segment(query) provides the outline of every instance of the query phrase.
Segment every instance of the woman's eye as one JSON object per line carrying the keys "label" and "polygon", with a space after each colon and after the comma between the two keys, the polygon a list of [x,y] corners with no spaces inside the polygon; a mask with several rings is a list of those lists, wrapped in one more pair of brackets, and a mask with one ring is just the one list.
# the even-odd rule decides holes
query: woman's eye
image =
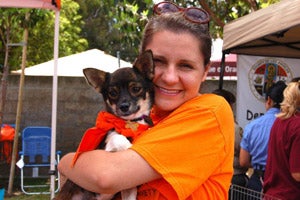
{"label": "woman's eye", "polygon": [[181,69],[186,70],[191,70],[195,68],[191,65],[189,64],[188,64],[181,64],[179,65]]}
{"label": "woman's eye", "polygon": [[162,66],[164,64],[163,60],[155,58],[154,57],[154,62],[155,66]]}

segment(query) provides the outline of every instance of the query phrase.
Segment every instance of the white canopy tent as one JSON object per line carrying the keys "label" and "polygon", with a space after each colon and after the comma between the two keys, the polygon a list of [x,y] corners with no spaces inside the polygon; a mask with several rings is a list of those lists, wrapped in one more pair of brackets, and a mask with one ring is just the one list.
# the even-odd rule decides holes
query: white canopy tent
{"label": "white canopy tent", "polygon": [[[119,68],[126,67],[131,67],[132,64],[111,55],[107,54],[103,51],[96,49],[92,49],[83,52],[63,57],[59,58],[58,61],[57,76],[83,77],[83,69],[89,67],[100,69],[107,72],[112,72]],[[53,76],[53,71],[54,73],[53,66],[54,60],[50,60],[50,61],[38,64],[34,66],[28,67],[25,70],[25,75],[32,76]],[[21,70],[18,70],[13,73],[21,73]]]}
{"label": "white canopy tent", "polygon": [[[24,8],[28,8],[49,9],[55,11],[54,44],[54,71],[53,80],[52,103],[52,120],[51,124],[52,131],[51,136],[52,134],[51,153],[51,164],[50,171],[54,172],[55,170],[55,157],[56,145],[55,147],[56,139],[56,130],[57,108],[57,69],[58,51],[59,39],[58,41],[59,35],[59,23],[60,7],[61,3],[60,0],[0,0],[0,7],[7,7]],[[51,177],[51,185],[50,187],[51,199],[54,198],[55,184],[55,177],[53,174]],[[11,182],[10,185],[12,185]],[[14,164],[13,162],[12,165]]]}

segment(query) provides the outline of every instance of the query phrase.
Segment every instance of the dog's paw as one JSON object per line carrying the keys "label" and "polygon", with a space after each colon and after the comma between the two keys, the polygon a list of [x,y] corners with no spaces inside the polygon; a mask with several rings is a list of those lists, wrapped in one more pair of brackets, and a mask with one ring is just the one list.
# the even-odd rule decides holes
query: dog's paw
{"label": "dog's paw", "polygon": [[106,145],[105,150],[108,151],[113,151],[111,152],[125,150],[132,146],[132,145],[126,137],[115,132],[110,132],[106,139]]}
{"label": "dog's paw", "polygon": [[137,198],[137,188],[135,188],[137,187],[121,191],[121,194],[122,200],[136,200]]}

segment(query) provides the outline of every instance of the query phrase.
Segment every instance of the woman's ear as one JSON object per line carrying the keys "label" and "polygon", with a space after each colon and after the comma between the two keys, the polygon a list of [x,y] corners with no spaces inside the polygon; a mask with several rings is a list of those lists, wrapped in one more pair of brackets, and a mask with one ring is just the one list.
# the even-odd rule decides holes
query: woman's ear
{"label": "woman's ear", "polygon": [[267,110],[272,107],[274,103],[272,99],[268,96],[266,101],[265,104]]}
{"label": "woman's ear", "polygon": [[205,67],[205,70],[201,81],[204,82],[205,81],[208,74],[209,70],[211,66],[211,65],[210,61]]}

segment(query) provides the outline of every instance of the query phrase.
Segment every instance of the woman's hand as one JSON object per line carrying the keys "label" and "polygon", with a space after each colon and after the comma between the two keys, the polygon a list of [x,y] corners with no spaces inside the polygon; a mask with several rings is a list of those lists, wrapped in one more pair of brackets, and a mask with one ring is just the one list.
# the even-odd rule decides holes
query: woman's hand
{"label": "woman's hand", "polygon": [[298,182],[300,182],[300,173],[291,173],[291,174],[295,181],[296,180]]}

